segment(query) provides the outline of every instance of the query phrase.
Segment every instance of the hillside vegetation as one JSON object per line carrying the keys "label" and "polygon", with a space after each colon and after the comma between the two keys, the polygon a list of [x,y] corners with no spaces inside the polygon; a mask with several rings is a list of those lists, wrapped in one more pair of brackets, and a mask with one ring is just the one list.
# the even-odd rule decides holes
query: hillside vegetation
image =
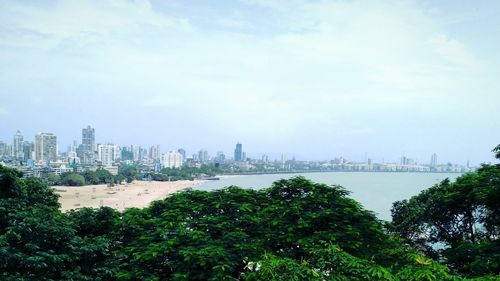
{"label": "hillside vegetation", "polygon": [[456,183],[444,182],[407,201],[395,202],[393,209],[394,222],[390,223],[381,221],[350,197],[343,187],[314,183],[302,177],[276,181],[270,188],[260,190],[244,189],[233,186],[211,192],[188,190],[174,194],[143,209],[128,209],[122,213],[106,207],[96,209],[84,208],[66,213],[60,213],[57,195],[42,181],[32,178],[23,179],[18,171],[0,166],[0,280],[471,280],[499,280],[499,166],[484,166],[478,172],[467,174],[457,179]]}

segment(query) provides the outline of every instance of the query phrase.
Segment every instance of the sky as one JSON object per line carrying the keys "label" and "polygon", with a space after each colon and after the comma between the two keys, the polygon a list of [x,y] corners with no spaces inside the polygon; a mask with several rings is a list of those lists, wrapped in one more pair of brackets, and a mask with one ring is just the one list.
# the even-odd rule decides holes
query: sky
{"label": "sky", "polygon": [[56,133],[61,151],[74,140],[81,142],[81,129],[89,124],[96,129],[96,143],[159,145],[166,151],[183,147],[190,153],[206,148],[212,156],[219,150],[231,155],[237,141],[241,142],[248,155],[257,157],[263,153],[274,155],[285,153],[304,160],[331,159],[339,155],[360,162],[366,155],[376,161],[398,161],[402,154],[427,164],[432,153],[438,153],[438,162],[471,163],[494,162],[492,148],[500,142],[500,1],[303,1],[299,0],[181,1],[142,0],[22,1],[0,0],[0,140],[10,143],[17,129],[30,141],[40,131]]}

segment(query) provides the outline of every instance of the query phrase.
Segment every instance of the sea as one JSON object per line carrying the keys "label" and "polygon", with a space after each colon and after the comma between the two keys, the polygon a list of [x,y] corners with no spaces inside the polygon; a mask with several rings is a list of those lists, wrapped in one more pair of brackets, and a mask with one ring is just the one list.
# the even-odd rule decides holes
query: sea
{"label": "sea", "polygon": [[246,175],[221,176],[220,180],[208,181],[201,184],[192,189],[209,191],[233,185],[245,188],[251,188],[258,189],[270,187],[274,181],[298,176],[302,176],[316,182],[331,185],[340,185],[351,192],[350,196],[362,204],[365,209],[373,211],[379,219],[389,221],[391,220],[391,211],[392,203],[399,200],[408,199],[418,194],[423,190],[429,188],[447,178],[453,181],[462,174],[456,173],[398,173],[394,172],[390,173],[380,172],[325,172],[321,173],[278,174]]}

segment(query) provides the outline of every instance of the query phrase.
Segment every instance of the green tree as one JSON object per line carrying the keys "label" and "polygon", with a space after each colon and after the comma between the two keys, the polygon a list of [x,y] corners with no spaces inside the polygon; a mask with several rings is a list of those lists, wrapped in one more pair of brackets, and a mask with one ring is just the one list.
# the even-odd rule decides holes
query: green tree
{"label": "green tree", "polygon": [[[86,235],[78,236],[74,222],[59,211],[58,195],[43,181],[33,178],[21,179],[21,174],[12,169],[0,167],[0,280],[113,280],[115,275],[113,252],[113,243],[104,235],[96,237]],[[107,224],[113,225],[114,216],[110,219],[105,219],[110,216],[105,212],[104,216],[97,215],[96,220],[100,225],[95,226],[105,230]]]}
{"label": "green tree", "polygon": [[82,186],[86,184],[85,177],[80,174],[72,172],[68,173],[64,173],[62,174],[60,179],[59,182],[61,185],[76,186]]}
{"label": "green tree", "polygon": [[424,191],[408,200],[395,202],[392,209],[393,225],[393,230],[430,256],[444,261],[456,270],[474,276],[478,276],[490,273],[496,274],[500,273],[499,229],[500,225],[499,214],[500,166],[485,165],[476,172],[468,173],[460,177],[453,183],[447,180]]}

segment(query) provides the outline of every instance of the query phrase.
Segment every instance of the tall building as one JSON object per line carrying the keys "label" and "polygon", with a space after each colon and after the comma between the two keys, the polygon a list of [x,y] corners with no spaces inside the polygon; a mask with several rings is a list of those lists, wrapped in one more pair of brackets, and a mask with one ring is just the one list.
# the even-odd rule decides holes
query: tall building
{"label": "tall building", "polygon": [[7,144],[1,141],[0,142],[0,158],[7,156]]}
{"label": "tall building", "polygon": [[57,138],[54,134],[50,133],[41,132],[35,135],[35,161],[53,161],[57,160]]}
{"label": "tall building", "polygon": [[182,155],[183,159],[186,159],[186,150],[182,148],[180,148],[179,147],[178,152]]}
{"label": "tall building", "polygon": [[29,141],[24,141],[23,144],[23,161],[27,161],[30,159],[34,159],[34,143]]}
{"label": "tall building", "polygon": [[161,156],[160,151],[160,145],[155,145],[157,146],[151,146],[149,150],[149,158],[153,160],[159,160]]}
{"label": "tall building", "polygon": [[175,151],[171,151],[162,155],[161,163],[164,168],[179,168],[183,165],[183,160],[182,156],[179,152]]}
{"label": "tall building", "polygon": [[432,167],[436,167],[437,165],[437,154],[435,153],[434,152],[431,156],[430,166]]}
{"label": "tall building", "polygon": [[408,161],[406,156],[402,156],[400,161],[400,165],[404,166],[408,164]]}
{"label": "tall building", "polygon": [[133,158],[132,160],[138,162],[136,161],[140,161],[141,157],[141,150],[142,150],[140,146],[136,145],[131,145],[130,150],[132,152]]}
{"label": "tall building", "polygon": [[200,150],[198,153],[198,158],[199,162],[203,163],[207,163],[209,159],[208,152],[209,151],[204,150]]}
{"label": "tall building", "polygon": [[107,166],[111,166],[119,157],[120,159],[120,149],[117,145],[111,144],[98,144],[97,147],[98,156],[98,160],[101,161],[102,165]]}
{"label": "tall building", "polygon": [[83,163],[86,164],[91,164],[94,162],[95,158],[95,152],[96,148],[95,143],[95,129],[89,126],[86,127],[88,128],[83,128],[82,131],[82,144],[81,153],[83,157]]}
{"label": "tall building", "polygon": [[237,161],[241,161],[243,160],[243,156],[242,145],[241,143],[237,143],[236,146],[234,153],[234,160]]}
{"label": "tall building", "polygon": [[225,161],[225,155],[222,151],[218,151],[216,154],[216,162],[220,163],[224,163]]}
{"label": "tall building", "polygon": [[13,155],[14,159],[21,160],[24,158],[23,149],[23,137],[20,131],[18,130],[14,136],[13,141]]}

